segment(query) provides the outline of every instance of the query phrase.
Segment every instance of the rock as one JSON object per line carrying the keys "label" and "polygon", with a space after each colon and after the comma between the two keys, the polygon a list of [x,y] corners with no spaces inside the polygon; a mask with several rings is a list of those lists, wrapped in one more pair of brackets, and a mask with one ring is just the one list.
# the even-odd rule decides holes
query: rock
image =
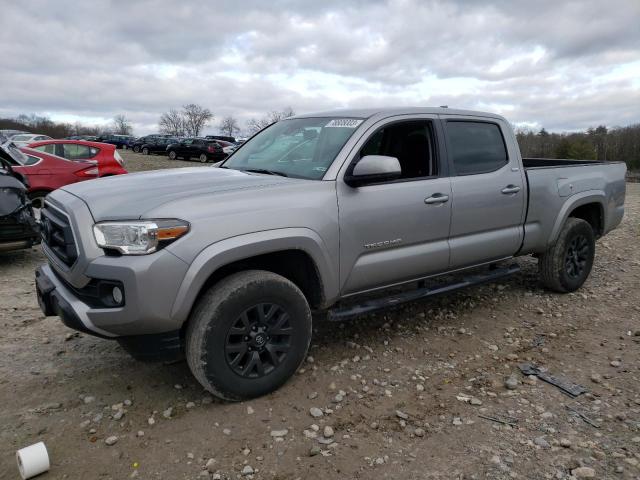
{"label": "rock", "polygon": [[155,424],[155,420],[154,417],[150,417],[149,419],[148,417],[148,423],[149,425],[153,425]]}
{"label": "rock", "polygon": [[288,433],[288,429],[283,429],[281,430],[271,430],[270,435],[272,437],[276,438],[280,438],[286,436]]}
{"label": "rock", "polygon": [[144,431],[140,430],[137,433],[137,437],[143,437],[144,435]]}
{"label": "rock", "polygon": [[375,464],[378,465],[383,465],[385,463],[384,458],[380,457],[379,457],[375,459]]}
{"label": "rock", "polygon": [[548,443],[544,437],[540,436],[541,437],[536,437],[534,440],[534,444],[542,448],[546,449],[550,448],[550,444]]}
{"label": "rock", "polygon": [[571,472],[573,476],[579,479],[582,478],[596,478],[595,470],[593,468],[582,466],[584,467],[579,467],[572,470]]}
{"label": "rock", "polygon": [[211,480],[221,480],[222,478],[221,474],[219,473],[215,473],[211,476]]}
{"label": "rock", "polygon": [[494,352],[498,351],[499,349],[499,347],[497,345],[493,344],[489,345],[488,344],[488,349]]}
{"label": "rock", "polygon": [[505,379],[504,383],[505,387],[509,390],[514,390],[518,388],[519,382],[518,378],[513,374],[511,375]]}
{"label": "rock", "polygon": [[214,473],[216,469],[216,466],[215,466],[217,462],[214,458],[209,458],[206,463],[205,466],[206,470],[211,473]]}
{"label": "rock", "polygon": [[621,366],[622,362],[618,360],[614,360],[610,362],[610,364],[611,366],[617,368]]}
{"label": "rock", "polygon": [[310,415],[315,418],[319,418],[323,416],[323,413],[321,409],[316,407],[312,407],[309,411]]}
{"label": "rock", "polygon": [[454,417],[452,423],[454,425],[458,426],[463,424],[463,423],[460,417]]}
{"label": "rock", "polygon": [[132,401],[130,399],[126,399],[123,401],[123,405],[126,406],[130,407],[132,405]]}
{"label": "rock", "polygon": [[313,457],[314,456],[321,454],[321,449],[319,446],[315,445],[313,446],[312,446],[309,452],[309,456]]}
{"label": "rock", "polygon": [[118,437],[116,436],[109,436],[104,441],[106,445],[111,446],[116,444],[118,440]]}
{"label": "rock", "polygon": [[87,404],[91,403],[95,401],[95,397],[93,396],[85,396],[83,400],[85,404]]}
{"label": "rock", "polygon": [[414,431],[414,435],[418,437],[423,437],[425,433],[424,429],[420,428],[416,428]]}
{"label": "rock", "polygon": [[325,426],[323,430],[323,434],[325,438],[330,438],[334,436],[334,431],[332,427],[330,426]]}
{"label": "rock", "polygon": [[121,420],[125,414],[125,411],[123,410],[119,410],[113,415],[113,419],[117,421]]}
{"label": "rock", "polygon": [[173,413],[173,407],[170,407],[163,411],[163,417],[168,419],[172,417]]}
{"label": "rock", "polygon": [[397,417],[404,420],[408,420],[409,419],[409,415],[397,409],[395,413]]}
{"label": "rock", "polygon": [[242,470],[241,474],[245,476],[254,474],[254,470],[250,465],[246,465]]}
{"label": "rock", "polygon": [[254,409],[250,406],[248,406],[247,409],[247,414],[250,415],[254,414]]}
{"label": "rock", "polygon": [[222,431],[223,434],[228,436],[231,435],[231,430],[228,428],[224,428]]}
{"label": "rock", "polygon": [[600,374],[595,373],[593,374],[592,374],[590,378],[592,382],[598,384],[602,382],[602,378]]}
{"label": "rock", "polygon": [[312,400],[316,398],[317,398],[318,394],[318,393],[314,391],[309,394],[308,395],[308,399]]}
{"label": "rock", "polygon": [[424,392],[425,388],[424,385],[420,384],[417,384],[416,387],[417,392]]}
{"label": "rock", "polygon": [[566,438],[561,438],[559,442],[562,447],[566,448],[570,448],[572,444],[570,440]]}
{"label": "rock", "polygon": [[186,407],[187,409],[191,409],[195,407],[197,405],[193,402],[187,402]]}
{"label": "rock", "polygon": [[469,402],[471,405],[478,406],[482,405],[482,401],[479,399],[475,397],[472,397]]}

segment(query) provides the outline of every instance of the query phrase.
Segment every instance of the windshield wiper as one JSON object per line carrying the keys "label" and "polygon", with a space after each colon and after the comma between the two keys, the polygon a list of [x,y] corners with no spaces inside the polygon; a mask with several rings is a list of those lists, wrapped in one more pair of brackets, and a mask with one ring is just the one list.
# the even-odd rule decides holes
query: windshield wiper
{"label": "windshield wiper", "polygon": [[264,169],[244,169],[243,171],[247,172],[256,173],[260,173],[272,175],[276,175],[284,177],[288,177],[288,175],[282,172],[272,170]]}

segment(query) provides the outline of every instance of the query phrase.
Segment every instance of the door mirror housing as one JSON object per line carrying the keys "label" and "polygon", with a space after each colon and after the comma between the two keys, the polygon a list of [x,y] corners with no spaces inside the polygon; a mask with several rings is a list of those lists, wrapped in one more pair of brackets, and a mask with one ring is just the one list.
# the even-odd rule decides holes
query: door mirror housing
{"label": "door mirror housing", "polygon": [[369,184],[395,180],[401,177],[401,167],[398,159],[395,157],[380,155],[368,155],[361,158],[347,173],[344,178],[345,183],[352,187],[357,187]]}

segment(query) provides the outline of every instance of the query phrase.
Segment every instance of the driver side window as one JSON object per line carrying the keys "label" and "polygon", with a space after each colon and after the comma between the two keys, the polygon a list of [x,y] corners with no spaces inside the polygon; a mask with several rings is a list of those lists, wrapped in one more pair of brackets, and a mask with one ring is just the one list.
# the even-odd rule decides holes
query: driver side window
{"label": "driver side window", "polygon": [[370,155],[383,155],[397,158],[400,164],[402,173],[401,179],[408,179],[437,176],[437,165],[434,147],[433,127],[430,121],[420,120],[413,120],[394,123],[381,128],[372,135],[361,149],[359,157]]}

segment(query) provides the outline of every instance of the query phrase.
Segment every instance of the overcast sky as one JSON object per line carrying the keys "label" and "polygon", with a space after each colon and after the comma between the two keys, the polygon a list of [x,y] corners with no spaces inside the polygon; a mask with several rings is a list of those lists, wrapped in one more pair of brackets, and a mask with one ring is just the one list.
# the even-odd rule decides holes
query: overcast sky
{"label": "overcast sky", "polygon": [[48,115],[57,120],[103,123],[124,112],[139,134],[156,131],[159,113],[192,102],[211,108],[215,115],[214,128],[222,116],[232,114],[241,122],[290,105],[298,113],[347,107],[406,105],[451,107],[486,110],[501,113],[514,123],[557,131],[581,129],[602,124],[613,126],[640,122],[640,0],[516,0],[431,2],[426,0],[200,1],[6,1],[0,8],[0,117],[29,113]]}

